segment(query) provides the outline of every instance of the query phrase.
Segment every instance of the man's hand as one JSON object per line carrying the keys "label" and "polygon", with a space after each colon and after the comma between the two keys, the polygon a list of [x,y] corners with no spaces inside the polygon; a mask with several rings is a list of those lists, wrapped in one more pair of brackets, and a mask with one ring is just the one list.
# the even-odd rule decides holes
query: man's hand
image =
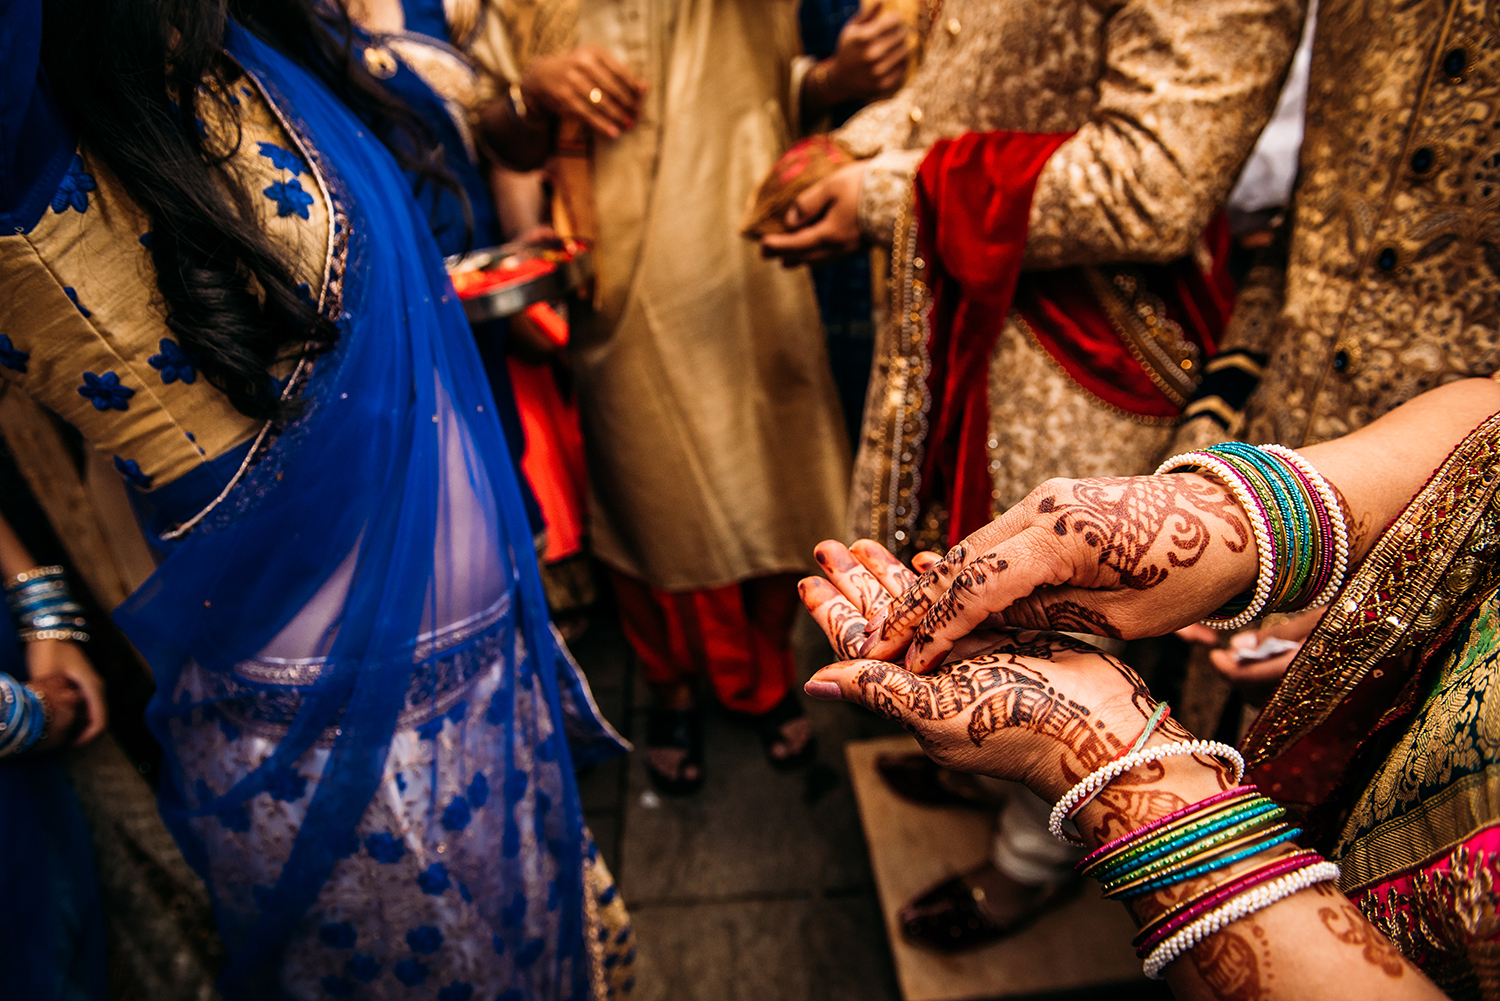
{"label": "man's hand", "polygon": [[882,3],[876,2],[850,19],[841,30],[834,55],[823,61],[815,71],[819,102],[825,107],[853,100],[864,102],[893,93],[903,82],[910,49],[907,25],[897,13],[883,10]]}
{"label": "man's hand", "polygon": [[868,163],[858,162],[841,168],[801,194],[784,217],[789,233],[769,234],[761,239],[763,257],[779,257],[786,267],[821,263],[852,254],[860,248],[862,242],[857,215],[860,190]]}
{"label": "man's hand", "polygon": [[104,683],[77,644],[61,640],[40,640],[26,644],[26,659],[31,685],[44,695],[53,714],[53,724],[42,747],[56,747],[70,736],[81,712],[85,724],[73,743],[80,745],[87,743],[103,732],[107,723],[107,710],[104,695]]}
{"label": "man's hand", "polygon": [[540,106],[557,115],[579,118],[600,134],[612,139],[634,126],[639,114],[639,105],[648,85],[599,45],[585,45],[568,53],[536,59],[525,70],[521,84],[522,93],[528,104]]}

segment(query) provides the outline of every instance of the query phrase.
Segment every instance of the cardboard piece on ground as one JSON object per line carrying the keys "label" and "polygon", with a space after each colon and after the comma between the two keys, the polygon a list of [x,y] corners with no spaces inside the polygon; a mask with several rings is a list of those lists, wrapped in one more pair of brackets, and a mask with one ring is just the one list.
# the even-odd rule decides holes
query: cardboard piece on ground
{"label": "cardboard piece on ground", "polygon": [[874,767],[879,754],[919,751],[917,743],[909,737],[897,736],[847,743],[846,755],[902,994],[905,1001],[970,1001],[1026,995],[1142,980],[1141,966],[1129,944],[1135,928],[1121,905],[1099,897],[1097,885],[1090,881],[1062,905],[1017,934],[985,948],[954,956],[946,956],[908,944],[896,923],[897,910],[913,897],[946,879],[979,865],[988,855],[995,817],[977,811],[923,806],[897,797],[885,784]]}

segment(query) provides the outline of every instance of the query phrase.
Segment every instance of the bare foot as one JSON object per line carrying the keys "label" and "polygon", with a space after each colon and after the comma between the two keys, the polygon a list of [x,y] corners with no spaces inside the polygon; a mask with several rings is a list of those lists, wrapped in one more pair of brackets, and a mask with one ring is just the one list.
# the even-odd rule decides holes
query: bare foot
{"label": "bare foot", "polygon": [[775,760],[783,761],[801,754],[805,750],[812,738],[813,732],[811,720],[804,716],[787,721],[778,728],[782,738],[772,743],[766,752]]}
{"label": "bare foot", "polygon": [[686,760],[688,753],[686,749],[671,747],[649,747],[645,748],[647,767],[670,780],[693,782],[699,780],[702,775],[701,767],[697,764]]}

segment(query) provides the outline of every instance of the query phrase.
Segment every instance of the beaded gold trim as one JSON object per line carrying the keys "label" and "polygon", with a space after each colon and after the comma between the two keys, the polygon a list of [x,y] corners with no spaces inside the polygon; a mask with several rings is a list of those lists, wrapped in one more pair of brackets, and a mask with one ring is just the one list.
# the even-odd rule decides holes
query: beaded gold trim
{"label": "beaded gold trim", "polygon": [[1500,417],[1499,413],[1485,421],[1459,444],[1391,527],[1386,530],[1302,648],[1243,741],[1242,749],[1251,768],[1272,760],[1327,718],[1381,660],[1409,652],[1436,649],[1500,579],[1500,562],[1492,558],[1500,544]]}

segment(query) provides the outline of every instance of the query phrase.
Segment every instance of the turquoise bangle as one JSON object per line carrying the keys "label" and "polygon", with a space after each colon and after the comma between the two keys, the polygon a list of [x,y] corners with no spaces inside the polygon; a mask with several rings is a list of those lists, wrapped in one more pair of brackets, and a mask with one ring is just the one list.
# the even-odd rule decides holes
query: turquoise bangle
{"label": "turquoise bangle", "polygon": [[1098,872],[1092,872],[1088,875],[1102,882],[1115,882],[1120,870],[1143,868],[1145,864],[1186,845],[1238,823],[1282,809],[1279,805],[1264,797],[1241,804],[1224,814],[1206,818],[1205,826],[1199,827],[1190,826],[1174,833],[1173,837],[1159,845],[1147,844],[1151,851],[1134,857],[1115,860]]}
{"label": "turquoise bangle", "polygon": [[1154,880],[1119,895],[1119,899],[1128,900],[1175,885],[1201,875],[1227,867],[1277,845],[1293,840],[1303,834],[1300,828],[1292,827],[1273,837],[1219,859],[1215,859],[1173,875]]}
{"label": "turquoise bangle", "polygon": [[1126,874],[1118,875],[1106,881],[1101,881],[1104,892],[1108,894],[1146,879],[1164,875],[1199,856],[1239,839],[1279,824],[1285,819],[1285,811],[1279,809],[1242,819],[1237,823],[1223,828],[1213,834],[1200,837],[1195,843],[1183,846],[1147,864],[1138,867]]}

